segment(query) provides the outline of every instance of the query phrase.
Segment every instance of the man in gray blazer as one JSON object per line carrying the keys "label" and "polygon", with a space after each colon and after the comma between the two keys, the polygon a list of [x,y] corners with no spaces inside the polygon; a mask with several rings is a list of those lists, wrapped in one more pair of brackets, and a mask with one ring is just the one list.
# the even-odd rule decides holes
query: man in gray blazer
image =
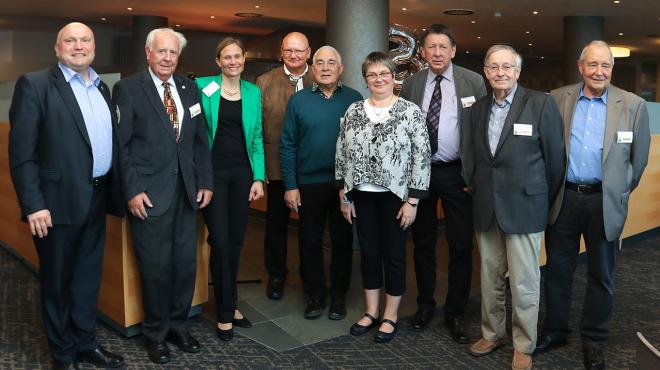
{"label": "man in gray blazer", "polygon": [[602,348],[609,331],[613,300],[613,276],[617,243],[625,223],[630,195],[639,183],[648,160],[650,140],[648,111],[644,99],[610,84],[614,61],[608,45],[602,41],[593,41],[584,47],[577,64],[584,81],[555,90],[551,94],[557,103],[565,123],[564,137],[568,159],[565,182],[553,207],[553,214],[558,220],[546,233],[547,260],[545,282],[547,315],[543,334],[539,339],[535,353],[543,353],[566,343],[571,300],[572,278],[580,245],[580,236],[584,235],[586,244],[588,280],[582,314],[581,329],[585,368],[604,369]]}
{"label": "man in gray blazer", "polygon": [[423,330],[434,315],[436,303],[434,296],[436,280],[437,202],[441,199],[447,223],[448,261],[448,290],[444,307],[444,319],[453,339],[460,343],[468,343],[467,333],[464,321],[465,308],[468,300],[471,286],[473,237],[471,199],[465,186],[466,181],[471,175],[471,161],[468,141],[471,135],[469,113],[470,104],[486,94],[484,80],[480,75],[451,63],[456,51],[455,35],[446,25],[435,24],[428,27],[421,38],[421,54],[428,63],[428,67],[405,80],[400,96],[420,106],[425,115],[431,141],[432,159],[430,197],[419,202],[416,222],[412,226],[414,242],[414,260],[418,293],[418,309],[412,321],[413,329]]}
{"label": "man in gray blazer", "polygon": [[560,188],[563,178],[565,161],[562,131],[563,124],[554,100],[547,94],[527,89],[517,84],[522,62],[520,55],[508,45],[494,45],[486,53],[484,72],[493,89],[493,96],[482,97],[472,107],[474,163],[474,176],[469,185],[473,195],[474,224],[481,260],[481,291],[482,295],[481,324],[482,338],[469,348],[474,356],[483,356],[501,346],[506,335],[506,275],[508,271],[512,299],[512,334],[514,351],[512,369],[530,369],[532,364],[531,354],[535,348],[540,290],[539,258],[542,233],[548,224],[550,207]]}

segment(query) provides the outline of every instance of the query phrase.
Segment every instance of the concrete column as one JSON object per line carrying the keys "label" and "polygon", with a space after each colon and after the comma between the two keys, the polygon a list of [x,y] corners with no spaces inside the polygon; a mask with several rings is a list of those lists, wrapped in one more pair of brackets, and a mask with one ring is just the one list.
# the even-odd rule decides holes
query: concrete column
{"label": "concrete column", "polygon": [[604,36],[604,18],[600,16],[595,16],[579,15],[577,16],[567,16],[563,18],[563,68],[564,84],[571,84],[582,80],[577,65],[577,61],[582,50],[587,43],[594,40],[603,40]]}
{"label": "concrete column", "polygon": [[131,73],[134,73],[147,67],[146,55],[144,49],[147,35],[151,30],[168,26],[168,18],[160,16],[136,15],[133,19],[132,37],[130,65]]}
{"label": "concrete column", "polygon": [[361,73],[361,65],[365,57],[372,51],[388,51],[389,47],[388,37],[389,25],[389,0],[333,0],[326,2],[326,43],[336,48],[341,53],[344,70],[341,79],[343,83],[359,91],[364,95],[368,96],[366,85]]}

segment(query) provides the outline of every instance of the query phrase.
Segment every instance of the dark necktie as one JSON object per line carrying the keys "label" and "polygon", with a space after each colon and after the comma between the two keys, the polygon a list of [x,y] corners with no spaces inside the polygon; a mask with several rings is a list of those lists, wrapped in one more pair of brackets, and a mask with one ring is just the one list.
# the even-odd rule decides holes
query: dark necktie
{"label": "dark necktie", "polygon": [[436,83],[429,105],[426,118],[426,122],[431,146],[431,153],[432,157],[437,151],[438,147],[438,130],[442,99],[441,84],[443,76],[438,74],[435,78]]}
{"label": "dark necktie", "polygon": [[179,139],[179,123],[177,110],[176,105],[171,93],[170,86],[169,82],[163,82],[164,92],[164,103],[168,117],[172,124],[177,143]]}

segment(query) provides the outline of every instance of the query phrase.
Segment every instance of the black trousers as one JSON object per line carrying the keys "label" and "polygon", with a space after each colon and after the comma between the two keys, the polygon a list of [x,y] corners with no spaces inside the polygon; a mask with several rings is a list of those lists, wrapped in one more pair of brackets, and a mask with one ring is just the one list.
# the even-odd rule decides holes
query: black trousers
{"label": "black trousers", "polygon": [[471,196],[463,191],[464,183],[461,174],[461,164],[459,160],[448,165],[432,165],[430,187],[430,197],[419,202],[416,221],[412,224],[412,229],[414,244],[414,262],[418,293],[417,301],[419,309],[433,309],[436,305],[434,294],[436,283],[436,273],[437,211],[437,204],[439,198],[442,202],[443,211],[446,217],[446,228],[448,247],[448,290],[444,307],[445,320],[464,314],[470,292],[472,271],[473,229]]}
{"label": "black trousers", "polygon": [[167,211],[159,216],[149,216],[146,220],[141,220],[128,213],[133,235],[133,242],[141,279],[142,298],[145,318],[142,324],[142,332],[151,341],[163,341],[170,330],[178,332],[187,332],[187,322],[194,292],[196,275],[197,239],[197,214],[188,200],[180,174],[174,197]]}
{"label": "black trousers", "polygon": [[288,231],[287,227],[291,211],[286,205],[284,201],[284,188],[281,180],[270,180],[267,186],[267,199],[266,222],[264,244],[264,252],[265,266],[269,276],[285,280],[288,272],[287,267],[287,249]]}
{"label": "black trousers", "polygon": [[392,296],[401,296],[405,292],[406,262],[406,250],[407,232],[401,228],[400,221],[396,218],[403,202],[394,194],[390,192],[363,192],[354,189],[351,194],[356,210],[356,224],[361,253],[361,270],[364,289],[380,289],[383,285],[383,271],[385,276],[385,292]]}
{"label": "black trousers", "polygon": [[299,207],[300,222],[299,237],[300,271],[305,293],[311,298],[324,300],[327,289],[324,270],[322,245],[324,228],[327,219],[332,243],[330,271],[331,296],[343,296],[347,291],[350,283],[352,262],[352,226],[342,217],[339,205],[338,190],[334,188],[334,183],[313,184],[299,185],[302,206]]}
{"label": "black trousers", "polygon": [[604,230],[602,193],[582,194],[566,188],[559,216],[555,224],[546,230],[546,246],[547,262],[545,270],[546,317],[544,326],[546,333],[554,337],[565,337],[569,331],[569,319],[573,278],[580,245],[580,236],[584,235],[587,259],[587,285],[584,299],[581,323],[581,333],[583,344],[588,347],[601,348],[609,334],[613,303],[613,276],[615,265],[617,241],[607,241]]}
{"label": "black trousers", "polygon": [[77,225],[56,225],[49,229],[47,236],[43,238],[33,237],[39,258],[39,271],[42,315],[46,334],[53,359],[56,363],[65,364],[74,362],[78,353],[94,349],[97,345],[95,334],[97,300],[103,266],[103,256],[105,237],[106,215],[106,192],[104,184],[94,189],[90,208],[84,223]]}
{"label": "black trousers", "polygon": [[221,323],[231,323],[236,309],[237,293],[236,283],[239,266],[240,253],[244,240],[249,208],[248,196],[253,180],[252,172],[249,166],[238,166],[221,170],[216,170],[214,174],[214,193],[210,204],[205,208],[204,213],[209,233],[209,243],[211,247],[210,265],[211,269],[216,306],[217,321]]}

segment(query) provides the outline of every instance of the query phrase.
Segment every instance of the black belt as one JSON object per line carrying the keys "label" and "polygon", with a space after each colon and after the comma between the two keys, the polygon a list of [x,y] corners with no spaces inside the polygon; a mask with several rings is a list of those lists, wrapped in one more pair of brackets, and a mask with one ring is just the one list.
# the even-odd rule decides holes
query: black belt
{"label": "black belt", "polygon": [[461,164],[461,160],[459,159],[458,159],[451,161],[447,162],[443,161],[435,161],[431,163],[433,165],[431,166],[440,167],[446,167],[457,166]]}
{"label": "black belt", "polygon": [[595,184],[578,184],[566,181],[564,186],[568,189],[573,190],[579,193],[584,194],[598,193],[602,192],[602,185],[601,183]]}
{"label": "black belt", "polygon": [[103,175],[105,176],[101,176],[92,178],[90,182],[93,186],[93,187],[97,187],[103,184],[104,184],[107,179],[107,176]]}

